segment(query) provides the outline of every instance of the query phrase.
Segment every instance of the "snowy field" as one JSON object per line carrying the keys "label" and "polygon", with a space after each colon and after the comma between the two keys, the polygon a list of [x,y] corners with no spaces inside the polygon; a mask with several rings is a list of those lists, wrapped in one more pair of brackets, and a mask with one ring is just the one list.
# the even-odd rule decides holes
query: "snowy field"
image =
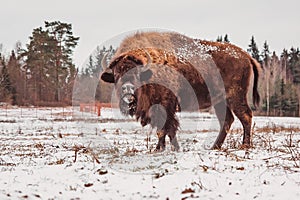
{"label": "snowy field", "polygon": [[0,199],[171,199],[289,199],[293,200],[300,199],[300,118],[280,118],[254,117],[253,128],[253,148],[247,151],[239,149],[242,138],[242,131],[240,123],[236,120],[221,150],[207,150],[217,136],[218,124],[214,115],[207,113],[182,113],[178,114],[182,126],[177,135],[181,148],[179,152],[172,152],[168,143],[166,151],[159,153],[153,152],[157,141],[155,130],[151,131],[149,127],[141,128],[140,124],[131,119],[125,118],[119,115],[116,110],[110,109],[102,110],[102,116],[98,117],[93,113],[87,113],[79,112],[78,108],[12,108],[6,109],[0,107]]}

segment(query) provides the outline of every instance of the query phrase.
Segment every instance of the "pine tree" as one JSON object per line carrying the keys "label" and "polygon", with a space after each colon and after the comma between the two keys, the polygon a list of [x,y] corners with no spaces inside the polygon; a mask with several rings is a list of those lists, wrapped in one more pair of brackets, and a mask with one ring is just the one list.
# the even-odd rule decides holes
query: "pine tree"
{"label": "pine tree", "polygon": [[[116,50],[111,46],[107,49],[104,46],[102,49],[99,47],[98,46],[96,53],[96,65],[95,69],[94,74],[97,78],[98,79],[100,72],[103,71],[103,66],[101,65],[103,57],[108,53],[107,59],[108,57],[109,61],[115,53]],[[102,81],[100,81],[97,87],[95,97],[98,100],[102,102],[110,102],[111,100],[111,93],[112,95],[113,86]]]}
{"label": "pine tree", "polygon": [[287,66],[288,58],[288,51],[285,49],[283,49],[283,51],[280,56],[280,59],[282,71],[283,72],[282,75],[284,79],[285,84],[287,81],[291,81],[291,74],[290,69],[289,71]]}
{"label": "pine tree", "polygon": [[296,84],[300,84],[300,52],[298,48],[296,49],[292,47],[288,55],[288,67],[292,74],[292,78],[294,83]]}
{"label": "pine tree", "polygon": [[279,88],[282,90],[283,90],[283,95],[281,101],[281,109],[284,116],[297,116],[299,111],[299,107],[297,91],[296,87],[292,84],[290,83],[284,84],[283,82],[283,88]]}
{"label": "pine tree", "polygon": [[[294,83],[297,93],[297,98],[298,98],[297,102],[299,105],[300,99],[300,53],[299,48],[294,48],[292,47],[288,53],[287,67],[288,69],[291,73],[291,78],[293,83]],[[300,116],[300,109],[298,109],[298,116]]]}
{"label": "pine tree", "polygon": [[229,39],[227,34],[225,34],[224,38],[224,42],[229,43],[230,43]]}
{"label": "pine tree", "polygon": [[51,67],[53,64],[53,48],[55,48],[55,41],[51,38],[47,32],[42,29],[42,26],[33,30],[32,35],[30,38],[30,42],[27,46],[27,48],[22,55],[26,63],[26,68],[29,74],[28,85],[28,96],[31,100],[31,103],[36,104],[41,101],[51,100],[49,96],[51,93],[51,84],[50,79]]}
{"label": "pine tree", "polygon": [[223,42],[223,38],[222,35],[220,36],[218,36],[216,40],[218,42]]}
{"label": "pine tree", "polygon": [[222,35],[217,37],[216,41],[219,42],[223,42],[230,43],[229,39],[228,34],[225,34],[224,39]]}
{"label": "pine tree", "polygon": [[63,99],[62,95],[69,89],[69,93],[71,88],[67,88],[68,82],[72,82],[75,78],[76,71],[75,66],[72,62],[72,58],[73,50],[78,44],[79,37],[73,36],[72,29],[72,25],[67,23],[63,23],[59,21],[49,22],[45,21],[45,26],[46,30],[51,38],[56,42],[56,48],[53,49],[54,57],[54,70],[53,70],[55,90],[55,101],[59,102]]}
{"label": "pine tree", "polygon": [[252,36],[250,44],[247,46],[250,47],[246,50],[251,54],[251,56],[257,60],[257,61],[261,63],[261,60],[259,51],[257,45],[255,41],[254,36]]}
{"label": "pine tree", "polygon": [[93,76],[95,71],[95,67],[93,59],[93,56],[91,55],[90,54],[89,59],[87,66],[84,70],[83,75],[86,76],[92,77]]}
{"label": "pine tree", "polygon": [[270,60],[270,53],[269,46],[266,40],[263,45],[262,56],[261,54],[262,60],[264,65],[268,65],[268,63]]}
{"label": "pine tree", "polygon": [[21,66],[16,54],[14,50],[12,50],[11,54],[8,60],[7,65],[8,72],[11,80],[12,90],[12,96],[13,104],[18,104],[18,105],[22,104],[23,100],[25,100],[24,97],[24,90],[23,92],[24,86],[24,74],[21,70]]}
{"label": "pine tree", "polygon": [[7,68],[4,58],[0,58],[1,65],[2,67],[0,75],[0,101],[3,101],[8,102],[14,104],[15,104],[13,97],[14,91],[13,86],[12,88],[10,77]]}
{"label": "pine tree", "polygon": [[288,55],[288,65],[292,68],[297,65],[298,60],[299,62],[300,52],[298,48],[297,49],[293,47],[292,47],[289,52]]}
{"label": "pine tree", "polygon": [[99,47],[98,46],[96,50],[96,54],[95,58],[96,56],[95,71],[92,73],[99,75],[100,72],[103,71],[103,68],[101,64],[102,62],[102,60],[105,54],[109,54],[107,55],[107,59],[110,60],[115,53],[117,51],[112,47],[114,46],[110,46],[107,50],[106,47],[102,47],[102,49]]}
{"label": "pine tree", "polygon": [[53,22],[45,22],[45,28],[41,27],[34,29],[27,48],[22,55],[26,63],[26,69],[29,73],[28,88],[31,100],[33,99],[32,103],[37,103],[40,101],[52,101],[61,102],[64,100],[71,100],[72,90],[72,83],[74,82],[77,72],[76,68],[72,61],[72,54],[74,49],[78,42],[79,38],[73,36],[71,24],[62,23],[58,21]]}

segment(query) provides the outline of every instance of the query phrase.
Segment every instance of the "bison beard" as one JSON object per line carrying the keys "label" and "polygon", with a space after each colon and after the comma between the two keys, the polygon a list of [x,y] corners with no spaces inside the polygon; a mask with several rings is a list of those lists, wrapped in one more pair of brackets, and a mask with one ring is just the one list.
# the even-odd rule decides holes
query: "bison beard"
{"label": "bison beard", "polygon": [[119,107],[122,114],[127,115],[134,116],[136,112],[137,102],[137,100],[136,95],[129,93],[127,93],[123,95],[122,96],[119,103]]}

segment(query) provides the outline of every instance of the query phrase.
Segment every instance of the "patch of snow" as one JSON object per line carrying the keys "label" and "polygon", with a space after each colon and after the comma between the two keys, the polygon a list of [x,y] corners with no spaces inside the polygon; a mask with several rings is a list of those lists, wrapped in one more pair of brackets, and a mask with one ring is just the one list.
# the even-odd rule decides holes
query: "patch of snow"
{"label": "patch of snow", "polygon": [[247,151],[237,148],[241,144],[242,136],[241,123],[235,119],[231,130],[226,139],[222,150],[207,150],[203,145],[213,141],[218,133],[217,119],[214,115],[207,113],[177,113],[181,126],[177,135],[181,148],[180,152],[171,152],[168,139],[166,152],[153,153],[157,140],[155,132],[148,127],[143,128],[132,119],[116,115],[117,111],[113,109],[103,109],[101,117],[97,117],[95,113],[81,113],[78,108],[12,108],[8,109],[0,108],[0,168],[1,172],[0,181],[0,199],[168,199],[287,199],[300,199],[300,132],[300,119],[284,117],[254,117],[253,143],[254,147]]}

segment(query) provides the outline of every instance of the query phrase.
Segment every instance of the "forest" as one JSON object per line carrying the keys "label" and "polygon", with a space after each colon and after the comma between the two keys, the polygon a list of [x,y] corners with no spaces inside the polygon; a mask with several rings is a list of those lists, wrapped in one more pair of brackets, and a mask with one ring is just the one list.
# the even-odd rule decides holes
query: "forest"
{"label": "forest", "polygon": [[45,22],[44,27],[35,28],[29,38],[30,40],[29,44],[26,44],[26,48],[22,48],[21,44],[17,42],[14,50],[12,50],[10,56],[0,55],[0,101],[9,103],[13,105],[29,105],[42,106],[70,104],[70,100],[72,95],[73,84],[77,74],[77,70],[72,59],[73,50],[78,43],[79,37],[73,36],[71,24],[64,23],[57,21],[52,22]]}
{"label": "forest", "polygon": [[[110,102],[112,86],[99,81],[99,75],[102,69],[101,65],[101,61],[105,54],[109,51],[111,56],[115,50],[112,46],[108,47],[98,47],[93,55],[90,56],[86,66],[80,69],[73,62],[73,52],[79,41],[79,37],[74,36],[72,30],[72,25],[58,21],[48,22],[46,21],[44,26],[33,29],[32,34],[29,38],[29,42],[24,48],[20,42],[16,43],[15,47],[7,56],[0,52],[0,102],[5,102],[12,105],[25,106],[66,106],[72,104],[73,87],[76,81],[83,82],[85,87],[80,87],[76,92],[81,93],[81,95],[87,98],[80,101],[89,102],[95,100],[102,102]],[[300,102],[300,51],[298,47],[292,47],[288,49],[284,49],[280,52],[270,51],[268,42],[266,40],[261,48],[257,46],[254,36],[252,36],[246,51],[262,65],[259,82],[259,92],[261,96],[261,105],[257,108],[253,108],[257,114],[271,116],[300,116],[299,104]],[[230,42],[227,34],[224,36],[219,36],[215,41],[224,42]],[[97,85],[95,91],[86,85]]]}

